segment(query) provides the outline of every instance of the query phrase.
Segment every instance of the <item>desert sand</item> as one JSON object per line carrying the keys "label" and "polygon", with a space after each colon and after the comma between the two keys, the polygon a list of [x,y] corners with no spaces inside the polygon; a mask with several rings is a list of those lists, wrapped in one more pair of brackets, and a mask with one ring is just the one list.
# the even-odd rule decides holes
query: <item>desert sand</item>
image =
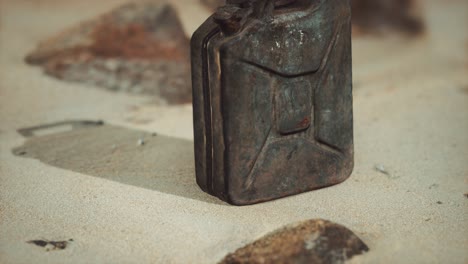
{"label": "desert sand", "polygon": [[[368,253],[351,259],[352,263],[468,263],[468,86],[468,2],[461,0],[423,2],[428,29],[423,37],[408,39],[397,36],[355,38],[353,43],[355,138],[355,169],[350,179],[336,186],[257,205],[241,207],[231,206],[202,192],[195,184],[193,157],[192,114],[190,105],[172,106],[157,105],[150,98],[106,91],[83,85],[60,81],[44,75],[40,68],[28,66],[22,59],[39,41],[62,29],[106,11],[124,2],[120,0],[91,1],[25,0],[0,0],[0,263],[217,263],[227,254],[282,226],[307,219],[322,218],[344,225],[355,232],[371,249]],[[16,130],[64,120],[103,120],[106,125],[97,129],[60,132],[35,138],[25,138]],[[174,0],[189,36],[210,13],[195,0]],[[48,251],[25,242],[34,239],[73,240],[66,249]],[[21,156],[21,148],[29,152]],[[138,144],[141,138],[146,144]]]}

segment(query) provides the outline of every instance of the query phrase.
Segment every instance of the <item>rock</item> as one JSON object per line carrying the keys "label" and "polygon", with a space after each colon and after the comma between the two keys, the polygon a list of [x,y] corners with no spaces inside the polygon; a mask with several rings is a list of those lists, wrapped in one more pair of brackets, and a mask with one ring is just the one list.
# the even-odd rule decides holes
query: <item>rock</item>
{"label": "rock", "polygon": [[374,34],[379,34],[390,31],[396,31],[411,35],[418,35],[424,31],[424,24],[417,11],[420,4],[418,0],[352,0],[351,2],[353,15],[353,25],[354,33],[361,34],[371,33]]}
{"label": "rock", "polygon": [[189,41],[183,30],[176,11],[170,4],[143,2],[126,4],[93,20],[84,22],[40,43],[36,50],[27,55],[26,62],[31,64],[43,66],[47,74],[66,81],[80,82],[112,90],[159,96],[169,103],[186,103],[191,101]]}
{"label": "rock", "polygon": [[73,241],[73,239],[69,239],[68,241],[57,241],[37,240],[31,240],[26,242],[37,246],[42,247],[46,249],[46,251],[55,250],[61,250],[66,249],[69,243]]}
{"label": "rock", "polygon": [[[381,34],[382,32],[393,31],[407,33],[410,35],[418,35],[424,31],[424,23],[416,12],[418,5],[418,0],[351,0],[353,15],[353,33],[360,34]],[[201,0],[202,4],[211,10],[214,10],[218,7],[224,4],[225,0]],[[284,1],[291,1],[293,0],[282,0]]]}
{"label": "rock", "polygon": [[227,255],[220,263],[222,264],[261,263],[265,264],[270,263],[285,263],[342,263],[356,255],[359,255],[369,250],[366,244],[359,239],[353,232],[342,226],[325,220],[309,220],[296,225],[288,226],[273,232],[248,245],[237,250],[233,253]]}

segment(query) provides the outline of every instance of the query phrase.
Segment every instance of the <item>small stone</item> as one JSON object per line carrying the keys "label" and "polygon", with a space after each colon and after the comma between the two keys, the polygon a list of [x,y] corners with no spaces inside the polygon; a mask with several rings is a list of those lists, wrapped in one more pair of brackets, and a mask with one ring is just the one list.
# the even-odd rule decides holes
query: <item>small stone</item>
{"label": "small stone", "polygon": [[144,139],[139,139],[137,143],[138,144],[136,145],[143,146],[145,143]]}
{"label": "small stone", "polygon": [[437,204],[443,204],[443,202],[439,201],[437,201]]}
{"label": "small stone", "polygon": [[42,247],[47,251],[54,250],[61,250],[65,249],[68,245],[68,243],[73,241],[73,239],[69,239],[68,241],[55,241],[39,240],[35,240],[27,241],[27,243],[33,244],[37,246]]}
{"label": "small stone", "polygon": [[237,250],[233,253],[227,255],[219,264],[264,263],[282,263],[287,264],[318,263],[342,263],[356,255],[363,254],[369,250],[366,244],[357,237],[353,232],[342,226],[325,220],[310,220],[295,225],[287,226],[271,233],[248,245]]}
{"label": "small stone", "polygon": [[382,164],[379,164],[375,165],[374,169],[377,171],[386,175],[390,175],[390,174]]}

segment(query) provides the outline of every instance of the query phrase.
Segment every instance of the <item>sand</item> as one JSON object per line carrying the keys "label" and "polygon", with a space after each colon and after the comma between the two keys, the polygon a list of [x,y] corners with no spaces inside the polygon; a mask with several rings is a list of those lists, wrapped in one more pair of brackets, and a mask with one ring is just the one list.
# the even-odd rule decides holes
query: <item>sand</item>
{"label": "sand", "polygon": [[[193,166],[190,156],[192,141],[191,107],[187,105],[166,107],[155,105],[150,98],[111,92],[57,80],[44,75],[39,68],[26,65],[22,58],[42,39],[64,28],[108,10],[125,1],[120,0],[90,1],[26,0],[0,1],[0,263],[216,263],[228,253],[284,225],[307,219],[322,218],[344,225],[355,232],[370,248],[369,253],[353,258],[352,263],[468,263],[468,199],[464,195],[468,190],[468,34],[464,28],[468,23],[468,2],[461,0],[424,2],[429,27],[426,36],[411,41],[393,36],[382,38],[365,37],[353,40],[356,167],[350,179],[337,186],[257,205],[242,207],[230,206],[202,192],[196,187]],[[99,159],[70,151],[66,142],[54,146],[97,167],[95,171],[87,167],[59,166],[60,152],[44,153],[46,161],[15,155],[12,150],[30,142],[16,131],[21,128],[66,120],[84,120],[99,120],[128,132],[123,136],[110,128],[108,147],[112,149],[113,141],[122,143],[130,152],[152,147],[143,162],[121,165],[126,159],[120,159],[104,173],[99,173]],[[186,31],[190,35],[209,13],[194,0],[178,0],[173,2],[180,11]],[[66,249],[49,251],[25,242],[32,239],[65,240],[74,239]],[[160,141],[141,146],[137,145],[141,133],[157,132]],[[376,167],[389,173],[379,172]]]}

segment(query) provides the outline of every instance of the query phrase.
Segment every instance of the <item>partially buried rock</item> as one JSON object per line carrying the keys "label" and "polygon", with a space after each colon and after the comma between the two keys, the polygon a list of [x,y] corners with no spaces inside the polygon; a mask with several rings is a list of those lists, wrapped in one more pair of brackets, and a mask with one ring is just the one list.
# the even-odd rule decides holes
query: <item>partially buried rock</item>
{"label": "partially buried rock", "polygon": [[359,255],[369,250],[367,246],[351,231],[344,227],[325,220],[311,220],[295,225],[286,227],[276,231],[228,255],[220,262],[221,264],[248,263],[282,263],[286,264],[291,263],[342,263],[356,255]]}
{"label": "partially buried rock", "polygon": [[110,90],[123,91],[132,93],[154,95],[169,103],[185,103],[191,101],[189,41],[185,34],[175,9],[168,4],[160,3],[143,2],[126,4],[93,20],[82,23],[40,43],[36,50],[26,56],[26,62],[44,67],[47,74],[66,81],[80,82],[106,88]]}

